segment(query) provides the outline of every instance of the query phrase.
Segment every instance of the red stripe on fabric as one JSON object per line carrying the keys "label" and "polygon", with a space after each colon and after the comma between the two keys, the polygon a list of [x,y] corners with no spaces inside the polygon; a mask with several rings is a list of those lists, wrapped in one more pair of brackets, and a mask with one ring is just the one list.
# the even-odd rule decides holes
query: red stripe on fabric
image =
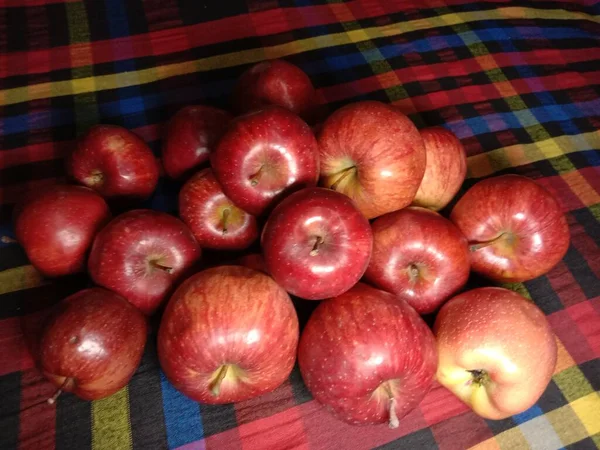
{"label": "red stripe on fabric", "polygon": [[290,24],[283,9],[272,9],[260,14],[251,14],[250,18],[255,30],[256,35],[260,36],[264,36],[287,32],[290,31]]}
{"label": "red stripe on fabric", "polygon": [[562,211],[566,212],[586,207],[581,200],[572,190],[567,182],[559,175],[552,176],[536,179],[536,182],[541,185],[551,193],[558,201],[561,207]]}
{"label": "red stripe on fabric", "polygon": [[21,412],[19,416],[19,450],[30,450],[49,449],[55,447],[56,425],[56,405],[48,405],[47,400],[55,393],[56,389],[51,383],[47,381],[37,369],[31,369],[21,373]]}
{"label": "red stripe on fabric", "polygon": [[[548,316],[548,320],[555,334],[560,340],[577,365],[595,358],[595,353],[587,342],[577,323],[576,324],[567,310],[562,310]],[[570,308],[578,306],[576,305]]]}
{"label": "red stripe on fabric", "polygon": [[[600,194],[600,167],[596,166],[597,167],[588,167],[578,170],[579,172],[586,180],[595,191]],[[592,150],[597,150],[596,148]]]}
{"label": "red stripe on fabric", "polygon": [[29,192],[39,190],[66,181],[62,176],[61,178],[54,178],[31,181],[17,185],[12,185],[0,188],[0,204],[10,204],[18,202],[23,196]]}
{"label": "red stripe on fabric", "polygon": [[285,383],[273,391],[256,398],[241,402],[235,404],[236,416],[236,422],[240,425],[252,422],[256,420],[262,419],[268,416],[282,412],[290,408],[294,407],[295,403],[292,388],[288,380]]}
{"label": "red stripe on fabric", "polygon": [[[207,437],[204,441],[205,447],[206,450],[221,450],[225,449],[230,450],[243,450],[242,447],[238,430],[240,428],[233,428],[233,429]],[[202,441],[198,441],[199,444]]]}
{"label": "red stripe on fabric", "polygon": [[591,358],[600,357],[600,315],[597,310],[595,310],[590,302],[583,302],[567,309],[568,314],[573,320],[577,326],[580,332],[584,335],[594,354]]}
{"label": "red stripe on fabric", "polygon": [[431,429],[440,450],[462,450],[472,447],[493,437],[495,435],[484,420],[473,412],[471,411],[463,414],[433,425]]}
{"label": "red stripe on fabric", "polygon": [[546,275],[554,291],[560,299],[562,304],[567,307],[586,301],[588,299],[578,283],[577,283],[567,265],[562,261]]}
{"label": "red stripe on fabric", "polygon": [[578,224],[570,224],[571,236],[571,243],[586,261],[590,268],[599,279],[600,277],[600,251],[599,244],[587,234],[583,227],[577,223]]}
{"label": "red stripe on fabric", "polygon": [[420,407],[427,425],[430,426],[439,422],[466,412],[470,410],[468,406],[458,399],[454,394],[437,382],[434,382],[432,389],[421,402]]}
{"label": "red stripe on fabric", "polygon": [[34,366],[34,362],[28,350],[21,326],[20,317],[1,320],[0,323],[0,376],[10,373],[29,369]]}
{"label": "red stripe on fabric", "polygon": [[303,419],[299,412],[298,407],[293,407],[270,416],[244,424],[239,426],[239,433],[243,450],[263,449],[276,449],[291,448],[300,450],[309,448],[306,438],[306,432],[303,425]]}

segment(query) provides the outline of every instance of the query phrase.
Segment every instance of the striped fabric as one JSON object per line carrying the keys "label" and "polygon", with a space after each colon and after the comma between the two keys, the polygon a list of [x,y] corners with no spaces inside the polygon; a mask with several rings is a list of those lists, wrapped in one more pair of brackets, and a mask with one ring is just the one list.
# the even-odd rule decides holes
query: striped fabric
{"label": "striped fabric", "polygon": [[[474,2],[469,0],[0,0],[0,405],[0,448],[5,449],[262,449],[521,449],[600,449],[600,51],[600,1],[500,0]],[[547,315],[558,339],[559,357],[554,378],[539,402],[527,412],[499,422],[481,419],[439,385],[394,431],[385,426],[351,427],[332,418],[308,393],[296,368],[285,384],[270,394],[234,405],[208,406],[189,401],[171,386],[159,369],[152,335],[141,366],[127,388],[102,401],[85,402],[64,394],[53,407],[43,403],[55,390],[37,371],[26,349],[21,323],[36,319],[36,311],[90,284],[84,275],[46,281],[29,264],[21,248],[6,238],[14,236],[10,221],[14,203],[25,193],[64,180],[63,157],[73,146],[73,140],[93,123],[121,124],[141,135],[159,155],[161,125],[182,105],[205,103],[227,108],[233,82],[249,64],[269,58],[284,58],[306,70],[317,88],[322,116],[349,102],[368,98],[398,105],[420,126],[443,125],[459,135],[469,154],[469,175],[465,187],[491,174],[516,173],[533,178],[557,196],[570,224],[572,243],[563,261],[546,276],[510,287],[532,298]],[[164,180],[146,206],[175,213],[177,184]],[[298,302],[301,319],[306,320],[309,304]]]}

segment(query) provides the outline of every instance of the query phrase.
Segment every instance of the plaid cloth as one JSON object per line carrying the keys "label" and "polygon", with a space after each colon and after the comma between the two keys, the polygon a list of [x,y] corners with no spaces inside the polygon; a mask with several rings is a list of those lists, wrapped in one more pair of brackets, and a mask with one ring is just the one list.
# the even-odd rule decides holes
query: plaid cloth
{"label": "plaid cloth", "polygon": [[[43,403],[56,389],[41,377],[26,349],[19,319],[88,285],[85,275],[45,281],[31,268],[21,248],[4,238],[0,244],[0,449],[165,449],[432,449],[600,448],[600,152],[600,2],[593,0],[564,1],[378,0],[0,0],[0,236],[14,236],[10,221],[13,204],[25,193],[64,180],[62,159],[80,133],[96,122],[120,124],[137,132],[159,153],[160,125],[181,106],[200,102],[226,108],[234,81],[249,64],[269,58],[286,58],[306,71],[316,85],[323,115],[352,100],[373,99],[398,105],[420,126],[443,125],[459,135],[469,154],[469,186],[479,178],[509,172],[532,177],[558,197],[570,224],[572,243],[563,261],[547,275],[512,287],[530,297],[545,311],[559,341],[558,364],[552,382],[537,404],[524,413],[502,421],[488,421],[478,417],[439,384],[395,431],[384,426],[352,427],[337,421],[310,397],[296,368],[287,382],[271,394],[235,405],[207,406],[190,401],[172,387],[158,368],[153,335],[140,367],[128,387],[107,399],[86,403],[67,393],[53,407]],[[164,180],[148,204],[157,209],[174,212],[178,185]],[[298,306],[305,321],[306,301]]]}

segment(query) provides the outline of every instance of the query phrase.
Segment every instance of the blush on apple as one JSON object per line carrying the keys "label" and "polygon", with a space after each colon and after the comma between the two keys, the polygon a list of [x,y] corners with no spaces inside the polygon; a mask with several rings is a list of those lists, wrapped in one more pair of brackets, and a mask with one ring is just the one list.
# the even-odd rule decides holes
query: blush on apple
{"label": "blush on apple", "polygon": [[238,207],[253,215],[258,216],[291,192],[317,183],[319,174],[319,164],[317,143],[309,126],[293,113],[277,106],[270,106],[235,119],[211,156],[212,169],[224,192]]}
{"label": "blush on apple", "polygon": [[484,418],[499,420],[522,412],[534,405],[546,388],[555,370],[557,351],[555,337],[542,311],[534,304],[515,292],[503,288],[485,287],[463,293],[449,300],[439,311],[434,327],[439,354],[439,365],[437,373],[437,380]]}
{"label": "blush on apple", "polygon": [[546,273],[562,259],[568,249],[570,238],[568,225],[559,205],[552,195],[541,186],[528,178],[516,175],[504,175],[485,179],[472,186],[455,206],[451,214],[450,218],[468,239],[470,245],[472,265],[473,270],[491,279],[502,282],[518,282],[530,280]]}
{"label": "blush on apple", "polygon": [[32,265],[45,276],[53,277],[66,275],[82,271],[85,267],[87,253],[92,244],[95,235],[110,218],[110,211],[104,199],[92,190],[81,186],[57,185],[28,197],[24,202],[16,207],[14,228],[17,240],[23,247]]}
{"label": "blush on apple", "polygon": [[264,227],[261,239],[264,257],[268,272],[276,281],[290,293],[305,299],[316,300],[336,296],[350,289],[363,275],[368,265],[372,249],[372,233],[369,223],[347,196],[334,191],[322,188],[307,188],[292,194],[280,203],[273,211]]}
{"label": "blush on apple", "polygon": [[181,178],[208,161],[209,154],[214,148],[227,128],[232,117],[228,112],[208,106],[197,105],[181,108],[169,121],[166,128],[166,133],[162,151],[162,161],[165,172],[170,178]]}
{"label": "blush on apple", "polygon": [[67,160],[67,173],[78,182],[97,191],[101,195],[105,197],[148,198],[154,191],[159,177],[159,165],[151,150],[142,139],[125,128],[111,125],[97,125],[90,128],[86,134],[79,140],[76,147]]}
{"label": "blush on apple", "polygon": [[411,203],[418,189],[424,174],[426,165],[426,154],[423,141],[417,129],[409,118],[393,107],[376,101],[363,101],[347,105],[336,111],[325,121],[319,134],[319,143],[322,185],[344,194],[352,198],[361,212],[369,219],[403,208]]}
{"label": "blush on apple", "polygon": [[162,319],[158,335],[158,353],[161,366],[169,381],[184,394],[192,399],[203,403],[216,404],[236,402],[249,399],[273,390],[283,383],[289,375],[295,362],[299,330],[298,319],[292,303],[286,292],[265,274],[240,266],[221,266],[202,271],[185,281],[176,291],[169,302]]}
{"label": "blush on apple", "polygon": [[448,298],[464,286],[468,280],[470,269],[470,258],[467,240],[451,222],[434,211],[418,207],[409,207],[402,210],[387,214],[376,219],[372,225],[374,243],[372,256],[364,278],[381,289],[392,293],[405,300],[421,314],[433,313]]}
{"label": "blush on apple", "polygon": [[306,119],[310,119],[316,103],[315,90],[308,76],[298,67],[283,60],[273,60],[257,63],[243,73],[234,89],[234,103],[238,112],[245,113],[269,105],[279,105]]}
{"label": "blush on apple", "polygon": [[423,139],[426,151],[426,166],[423,178],[413,201],[414,205],[422,206],[437,211],[443,208],[449,203],[459,190],[466,176],[467,167],[466,152],[460,141],[452,132],[441,127],[432,127],[421,130],[421,135]]}
{"label": "blush on apple", "polygon": [[339,418],[351,424],[371,424],[387,422],[392,429],[398,427],[400,419],[416,407],[430,389],[437,367],[437,353],[434,337],[427,325],[407,303],[391,294],[360,283],[347,292],[335,298],[323,301],[312,314],[302,334],[299,346],[298,357],[301,374],[312,395]]}
{"label": "blush on apple", "polygon": [[238,208],[223,192],[221,187],[215,178],[211,170],[207,168],[199,172],[186,182],[179,194],[179,213],[181,218],[189,227],[201,247],[215,249],[240,250],[248,247],[258,238],[258,226],[255,217]]}
{"label": "blush on apple", "polygon": [[201,256],[201,250],[193,235],[186,225],[178,219],[165,213],[149,210],[132,210],[116,217],[95,237],[88,263],[89,272],[94,282],[121,295],[146,314],[152,314],[170,293],[174,285]]}
{"label": "blush on apple", "polygon": [[39,361],[43,373],[58,389],[56,394],[47,401],[53,404],[62,391],[71,392],[84,400],[95,400],[109,396],[123,388],[129,381],[140,363],[147,337],[147,325],[145,317],[134,307],[121,297],[114,293],[102,288],[93,288],[83,290],[65,299],[57,305],[42,331],[39,346]]}

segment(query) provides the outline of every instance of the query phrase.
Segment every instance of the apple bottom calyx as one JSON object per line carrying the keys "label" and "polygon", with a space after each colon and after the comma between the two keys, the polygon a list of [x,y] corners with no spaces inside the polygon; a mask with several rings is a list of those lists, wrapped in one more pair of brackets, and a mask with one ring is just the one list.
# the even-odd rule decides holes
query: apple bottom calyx
{"label": "apple bottom calyx", "polygon": [[47,399],[47,403],[51,405],[55,403],[60,395],[61,395],[63,391],[70,391],[74,388],[75,384],[75,380],[71,377],[67,377],[63,382],[61,385],[51,397]]}
{"label": "apple bottom calyx", "polygon": [[471,374],[472,378],[466,384],[474,384],[478,386],[483,386],[487,385],[490,381],[490,377],[488,372],[484,370],[466,370]]}
{"label": "apple bottom calyx", "polygon": [[392,382],[398,380],[391,380],[382,383],[374,392],[374,395],[378,395],[384,399],[388,401],[389,418],[388,423],[389,428],[392,429],[398,428],[399,424],[399,419],[396,411],[397,401],[392,392]]}
{"label": "apple bottom calyx", "polygon": [[231,209],[229,208],[225,208],[222,212],[221,229],[222,227],[222,235],[226,235],[228,232],[228,220],[231,213]]}
{"label": "apple bottom calyx", "polygon": [[173,272],[173,268],[169,266],[166,266],[160,263],[159,260],[155,259],[149,259],[149,264],[152,268],[160,270],[166,272],[167,274],[171,274]]}
{"label": "apple bottom calyx", "polygon": [[500,242],[504,243],[507,247],[513,247],[518,239],[516,235],[510,232],[503,232],[497,237],[487,241],[479,242],[469,242],[469,251],[474,252],[478,250]]}
{"label": "apple bottom calyx", "polygon": [[319,250],[324,241],[322,237],[320,236],[315,236],[315,242],[313,246],[313,247],[309,253],[310,256],[316,256],[319,254]]}
{"label": "apple bottom calyx", "polygon": [[83,181],[86,186],[90,186],[97,187],[101,186],[104,182],[104,175],[102,171],[98,170],[93,170]]}

